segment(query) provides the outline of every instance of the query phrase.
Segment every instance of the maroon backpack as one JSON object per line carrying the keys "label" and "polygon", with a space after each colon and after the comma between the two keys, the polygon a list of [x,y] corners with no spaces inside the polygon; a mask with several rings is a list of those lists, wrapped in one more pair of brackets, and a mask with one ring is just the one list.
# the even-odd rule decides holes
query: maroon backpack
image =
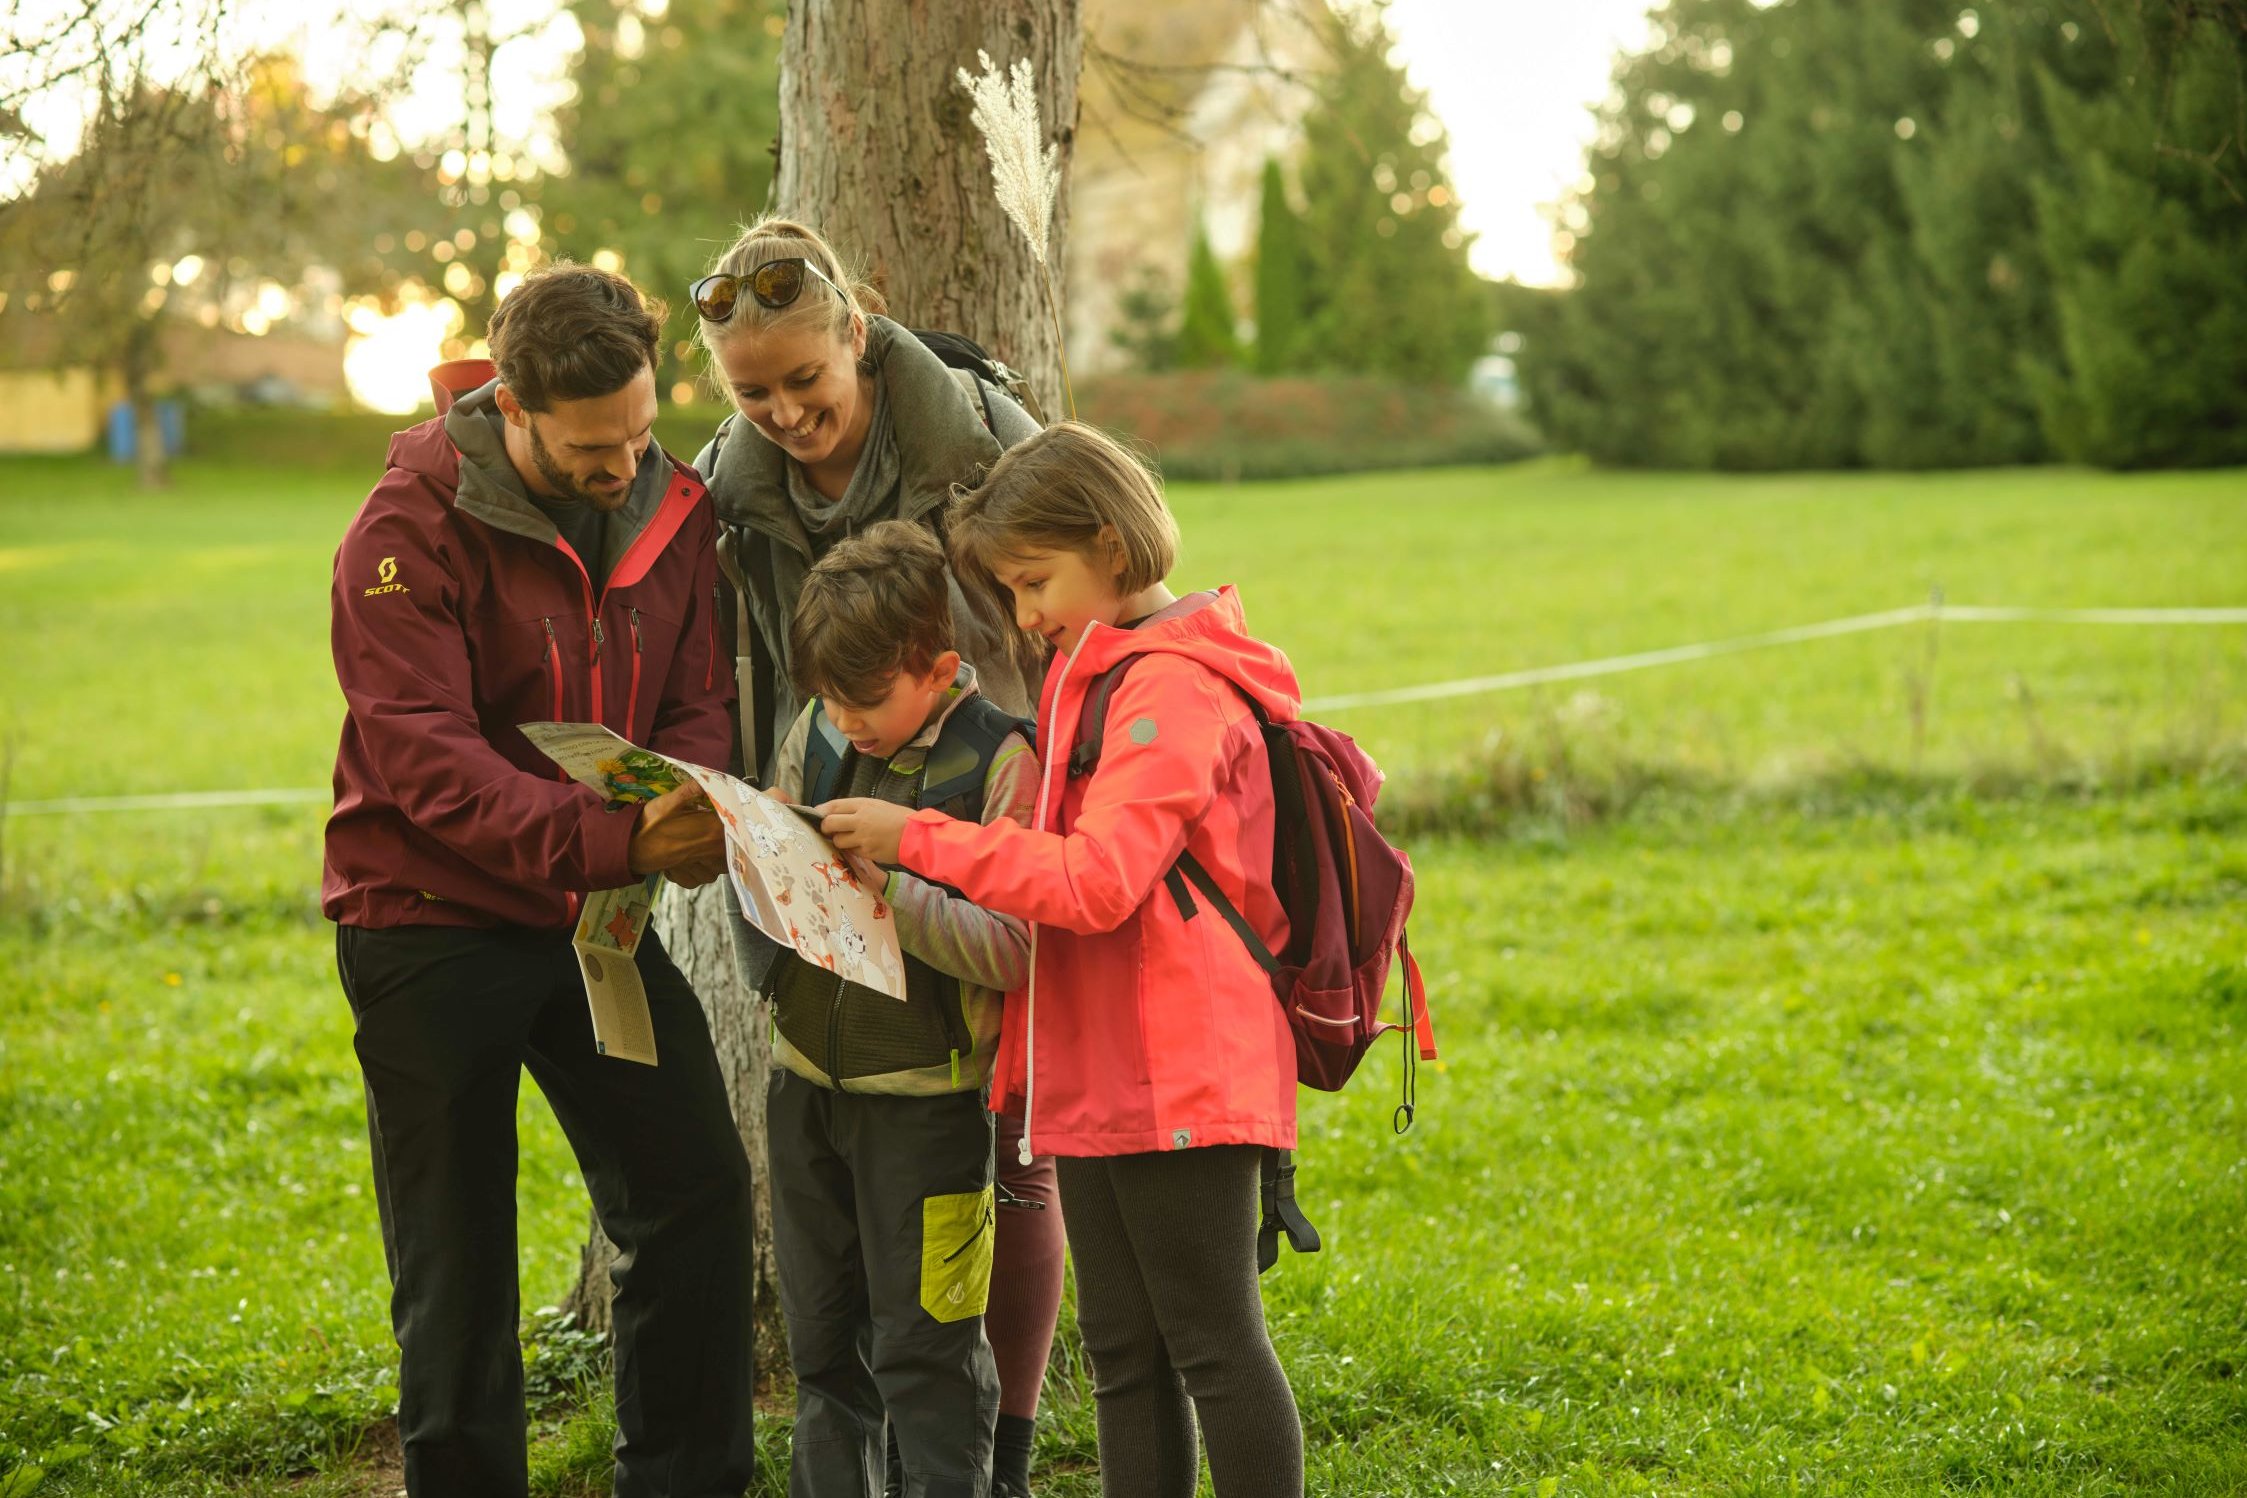
{"label": "maroon backpack", "polygon": [[[1234,931],[1271,980],[1294,1039],[1299,1083],[1327,1092],[1340,1091],[1377,1038],[1391,1031],[1409,1031],[1404,1040],[1403,1096],[1391,1122],[1400,1135],[1412,1126],[1416,1102],[1416,1062],[1437,1057],[1422,975],[1407,943],[1405,925],[1415,894],[1410,858],[1379,835],[1372,812],[1384,776],[1347,734],[1305,720],[1273,722],[1257,700],[1243,693],[1259,724],[1268,754],[1276,811],[1271,881],[1291,925],[1285,950],[1273,953],[1190,852],[1183,852],[1163,880],[1181,915],[1190,921],[1204,901]],[[1286,1151],[1271,1151],[1265,1170],[1260,1269],[1275,1261],[1280,1230],[1299,1252],[1317,1251],[1320,1239],[1293,1203],[1293,1163]],[[1140,655],[1134,654],[1104,672],[1089,686],[1067,770],[1072,778],[1090,773],[1102,753],[1109,699]],[[1403,965],[1403,1022],[1384,1022],[1379,1015],[1394,956]]]}

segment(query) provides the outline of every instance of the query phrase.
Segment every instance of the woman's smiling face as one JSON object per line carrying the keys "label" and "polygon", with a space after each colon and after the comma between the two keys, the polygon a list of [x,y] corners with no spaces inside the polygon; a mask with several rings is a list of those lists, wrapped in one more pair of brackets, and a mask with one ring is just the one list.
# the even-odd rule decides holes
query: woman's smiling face
{"label": "woman's smiling face", "polygon": [[862,323],[846,338],[817,326],[741,331],[717,346],[716,357],[738,411],[770,440],[806,467],[856,462],[855,444],[863,441],[868,411],[858,364],[866,334]]}

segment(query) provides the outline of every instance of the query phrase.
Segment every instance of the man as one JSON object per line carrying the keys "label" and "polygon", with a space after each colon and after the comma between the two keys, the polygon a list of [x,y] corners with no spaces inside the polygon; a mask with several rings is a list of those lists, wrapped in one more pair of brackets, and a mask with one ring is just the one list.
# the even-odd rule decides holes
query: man
{"label": "man", "polygon": [[338,924],[338,965],[355,1024],[401,1367],[399,1420],[408,1492],[416,1498],[511,1498],[527,1491],[515,1233],[516,1093],[526,1066],[568,1135],[604,1229],[620,1248],[615,1297],[619,1497],[738,1498],[751,1476],[750,1176],[700,1006],[651,930],[637,952],[660,1062],[653,1068],[598,1054],[570,938],[585,892],[627,885],[652,872],[691,887],[723,872],[720,823],[690,785],[639,807],[609,808],[531,747],[516,725],[531,720],[600,721],[631,740],[694,763],[725,765],[731,748],[732,672],[716,638],[714,524],[704,485],[651,440],[660,316],[623,277],[566,263],[533,275],[501,304],[488,331],[493,363],[452,363],[436,371],[439,416],[393,438],[386,473],[349,528],[335,560],[332,645],[347,705],[326,842],[323,911]]}

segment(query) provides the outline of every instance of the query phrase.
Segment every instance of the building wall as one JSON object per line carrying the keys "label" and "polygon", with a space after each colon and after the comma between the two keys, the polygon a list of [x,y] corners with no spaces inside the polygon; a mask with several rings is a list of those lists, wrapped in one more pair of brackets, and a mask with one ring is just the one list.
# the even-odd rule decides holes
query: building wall
{"label": "building wall", "polygon": [[71,453],[89,450],[99,441],[109,394],[93,370],[85,368],[60,370],[0,370],[0,453]]}
{"label": "building wall", "polygon": [[183,389],[216,386],[234,387],[270,376],[285,380],[309,396],[341,404],[349,398],[343,367],[344,344],[339,331],[335,338],[319,338],[288,330],[285,325],[260,337],[178,321],[165,329],[163,344],[167,383]]}

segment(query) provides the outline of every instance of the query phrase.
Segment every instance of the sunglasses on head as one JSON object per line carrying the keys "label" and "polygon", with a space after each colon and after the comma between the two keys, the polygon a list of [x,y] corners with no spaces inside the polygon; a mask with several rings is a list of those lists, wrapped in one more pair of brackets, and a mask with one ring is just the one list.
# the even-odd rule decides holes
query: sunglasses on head
{"label": "sunglasses on head", "polygon": [[792,305],[801,296],[809,277],[827,284],[847,305],[849,298],[817,266],[804,257],[789,257],[765,261],[745,276],[723,273],[710,275],[694,282],[688,290],[699,315],[706,321],[724,323],[734,314],[744,288],[764,308],[776,310]]}

